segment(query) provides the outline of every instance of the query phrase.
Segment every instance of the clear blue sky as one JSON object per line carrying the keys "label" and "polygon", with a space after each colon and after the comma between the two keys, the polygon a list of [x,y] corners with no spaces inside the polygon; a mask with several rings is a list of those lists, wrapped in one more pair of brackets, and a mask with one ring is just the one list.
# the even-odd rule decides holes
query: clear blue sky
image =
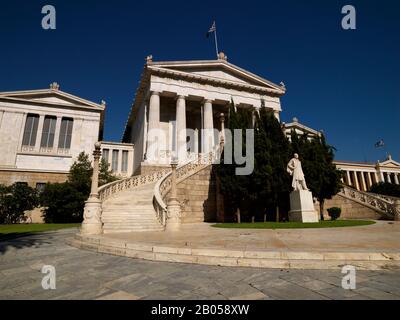
{"label": "clear blue sky", "polygon": [[[400,160],[400,6],[399,1],[379,0],[350,1],[318,0],[243,1],[239,3],[232,1],[102,1],[98,0],[72,1],[40,1],[2,0],[0,14],[0,91],[47,88],[52,81],[59,82],[62,90],[98,102],[102,99],[107,100],[105,139],[120,141],[146,56],[151,53],[155,60],[215,59],[215,51],[212,39],[206,39],[205,35],[213,20],[216,19],[220,49],[226,53],[230,62],[277,83],[284,81],[288,90],[282,101],[282,120],[288,122],[295,116],[303,123],[315,129],[324,129],[329,142],[337,148],[336,159],[363,161],[374,161],[385,157],[385,152],[391,153],[394,159]],[[357,30],[344,31],[341,27],[341,7],[346,4],[353,4],[357,11]],[[53,4],[57,11],[57,29],[52,31],[41,29],[41,7],[46,4]],[[374,149],[374,143],[382,138],[386,143],[385,149]]]}

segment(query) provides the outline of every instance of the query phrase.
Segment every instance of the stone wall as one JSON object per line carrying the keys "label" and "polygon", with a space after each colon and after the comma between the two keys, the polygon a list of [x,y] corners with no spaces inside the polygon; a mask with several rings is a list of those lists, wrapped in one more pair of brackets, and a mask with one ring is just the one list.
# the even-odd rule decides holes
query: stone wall
{"label": "stone wall", "polygon": [[354,201],[348,199],[340,195],[336,195],[331,199],[325,201],[324,208],[324,215],[325,219],[330,219],[328,214],[327,209],[331,207],[340,207],[342,210],[340,218],[343,219],[380,219],[382,216],[375,211]]}
{"label": "stone wall", "polygon": [[47,183],[66,182],[68,175],[67,173],[63,173],[35,172],[19,170],[0,170],[0,184],[10,185],[16,182],[27,182],[29,186],[35,188],[37,183]]}
{"label": "stone wall", "polygon": [[216,221],[216,188],[215,175],[212,170],[212,166],[209,166],[179,183],[178,184],[177,193],[179,201],[184,204],[183,209],[183,216],[182,223],[207,222]]}
{"label": "stone wall", "polygon": [[136,170],[134,173],[134,175],[145,175],[153,173],[157,171],[166,170],[166,169],[170,169],[172,167],[169,165],[151,165],[142,163]]}

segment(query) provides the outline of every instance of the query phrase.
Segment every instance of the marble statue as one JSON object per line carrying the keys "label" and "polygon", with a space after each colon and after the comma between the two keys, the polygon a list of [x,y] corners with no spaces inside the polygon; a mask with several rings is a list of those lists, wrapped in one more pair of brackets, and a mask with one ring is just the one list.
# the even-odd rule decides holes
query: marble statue
{"label": "marble statue", "polygon": [[295,153],[293,158],[288,162],[287,169],[288,173],[292,176],[292,186],[294,190],[294,191],[303,190],[309,190],[306,185],[304,174],[302,170],[301,162],[297,153]]}

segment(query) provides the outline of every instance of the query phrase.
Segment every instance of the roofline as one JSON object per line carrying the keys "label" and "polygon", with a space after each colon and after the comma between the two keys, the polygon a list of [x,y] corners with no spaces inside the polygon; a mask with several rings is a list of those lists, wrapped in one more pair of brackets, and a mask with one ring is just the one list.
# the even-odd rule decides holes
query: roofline
{"label": "roofline", "polygon": [[[5,98],[18,99],[18,98],[11,97],[7,97],[10,95],[16,96],[20,96],[32,94],[32,95],[37,94],[57,94],[66,98],[79,101],[83,103],[99,109],[100,110],[104,110],[105,108],[104,104],[99,104],[71,94],[58,89],[57,90],[53,89],[38,89],[36,90],[24,90],[18,91],[0,92],[0,98]],[[33,101],[28,99],[19,98],[19,101],[20,100],[29,101]]]}
{"label": "roofline", "polygon": [[223,59],[216,60],[199,60],[177,61],[168,61],[148,62],[147,65],[150,66],[164,66],[168,67],[173,66],[189,67],[208,66],[213,66],[218,65],[223,66],[235,71],[239,71],[245,76],[252,78],[257,81],[262,83],[267,84],[273,87],[279,91],[283,91],[282,95],[286,92],[286,88],[266,79],[255,74],[229,62]]}
{"label": "roofline", "polygon": [[61,106],[76,109],[80,109],[88,111],[91,111],[104,112],[105,108],[104,106],[102,107],[99,106],[95,108],[92,108],[88,106],[80,105],[72,105],[68,104],[56,103],[45,101],[36,101],[25,99],[17,98],[13,98],[4,96],[0,96],[0,101],[4,101],[12,103],[20,103],[22,102],[26,104],[37,105],[46,105],[50,106],[59,107]]}
{"label": "roofline", "polygon": [[300,128],[305,129],[319,136],[321,135],[321,132],[320,132],[316,130],[306,126],[298,122],[293,122],[289,123],[285,123],[284,129],[289,129],[296,126]]}

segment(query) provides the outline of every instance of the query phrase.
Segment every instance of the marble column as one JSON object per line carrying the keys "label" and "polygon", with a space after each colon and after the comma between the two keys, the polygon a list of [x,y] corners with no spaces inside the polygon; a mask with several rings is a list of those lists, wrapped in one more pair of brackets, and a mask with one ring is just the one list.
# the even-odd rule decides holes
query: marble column
{"label": "marble column", "polygon": [[374,172],[375,182],[378,183],[379,183],[380,179],[379,181],[379,177],[377,173],[378,172]]}
{"label": "marble column", "polygon": [[146,155],[148,160],[153,161],[158,160],[159,152],[158,138],[159,134],[160,116],[160,93],[156,91],[152,91],[150,96],[149,109],[148,133],[147,140],[148,146]]}
{"label": "marble column", "polygon": [[43,131],[44,121],[45,116],[44,115],[40,115],[37,131],[35,144],[35,148],[34,148],[36,152],[38,152],[40,151],[41,139]]}
{"label": "marble column", "polygon": [[361,181],[361,189],[362,191],[366,191],[367,190],[366,185],[364,174],[364,172],[362,171],[360,171]]}
{"label": "marble column", "polygon": [[352,183],[349,172],[347,169],[346,174],[347,182],[349,186],[352,186]]}
{"label": "marble column", "polygon": [[398,175],[397,173],[394,173],[394,178],[395,184],[399,185],[397,184],[399,184],[399,180]]}
{"label": "marble column", "polygon": [[392,183],[390,174],[388,171],[386,174],[388,183]]}
{"label": "marble column", "polygon": [[177,138],[176,145],[176,155],[178,158],[178,162],[181,163],[185,162],[187,153],[186,138],[187,133],[186,130],[187,126],[186,125],[186,107],[185,96],[179,95],[176,102],[176,140]]}
{"label": "marble column", "polygon": [[213,115],[212,104],[211,100],[207,99],[205,101],[204,99],[203,112],[203,134],[204,140],[203,144],[204,146],[203,151],[204,153],[208,153],[212,151],[213,149],[214,144],[213,125]]}
{"label": "marble column", "polygon": [[380,182],[385,182],[385,180],[384,173],[381,171],[379,171],[380,178]]}
{"label": "marble column", "polygon": [[352,171],[354,179],[355,188],[358,190],[360,190],[360,188],[358,178],[357,171]]}
{"label": "marble column", "polygon": [[371,172],[367,172],[368,184],[368,189],[369,191],[373,183],[372,182],[371,174],[372,174]]}
{"label": "marble column", "polygon": [[280,116],[279,112],[280,111],[274,110],[274,115],[277,120],[280,121]]}
{"label": "marble column", "polygon": [[62,117],[57,117],[56,123],[55,134],[53,148],[54,152],[57,152],[58,150],[59,140],[61,125]]}
{"label": "marble column", "polygon": [[95,147],[93,154],[94,161],[93,162],[93,169],[91,187],[91,191],[88,199],[85,203],[84,214],[83,216],[84,220],[81,227],[80,234],[102,234],[102,226],[101,215],[102,211],[101,204],[101,200],[99,199],[98,190],[99,163],[99,161],[101,154],[100,150],[101,146],[100,142],[96,142]]}

